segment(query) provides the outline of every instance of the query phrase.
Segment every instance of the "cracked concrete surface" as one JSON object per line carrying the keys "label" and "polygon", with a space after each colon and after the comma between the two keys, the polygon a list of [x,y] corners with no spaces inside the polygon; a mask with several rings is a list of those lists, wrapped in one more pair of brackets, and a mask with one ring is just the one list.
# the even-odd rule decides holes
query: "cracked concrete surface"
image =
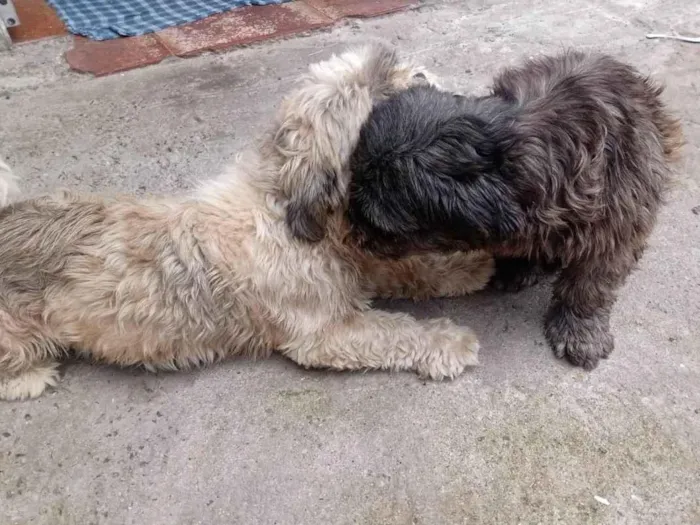
{"label": "cracked concrete surface", "polygon": [[60,54],[69,46],[65,38],[20,46],[0,56],[0,149],[21,176],[28,195],[62,186],[91,191],[179,192],[216,173],[265,126],[280,99],[308,63],[371,37],[386,38],[442,76],[450,87],[481,92],[497,69],[525,57],[570,46],[607,51],[629,61],[667,84],[666,99],[683,120],[688,142],[676,185],[640,267],[622,291],[612,321],[618,347],[611,358],[590,374],[556,360],[544,343],[540,322],[550,292],[545,284],[516,295],[485,293],[464,299],[388,305],[424,316],[446,315],[475,328],[482,342],[481,366],[451,383],[423,383],[411,374],[340,374],[302,370],[281,358],[257,363],[237,359],[198,372],[157,375],[78,363],[68,365],[60,388],[33,402],[0,404],[0,525],[19,524],[282,524],[641,523],[700,524],[700,175],[700,45],[644,39],[647,32],[700,32],[700,5],[694,0],[523,0],[432,2],[416,11],[349,24],[325,33],[185,60],[175,60],[117,76],[95,79],[68,72]]}

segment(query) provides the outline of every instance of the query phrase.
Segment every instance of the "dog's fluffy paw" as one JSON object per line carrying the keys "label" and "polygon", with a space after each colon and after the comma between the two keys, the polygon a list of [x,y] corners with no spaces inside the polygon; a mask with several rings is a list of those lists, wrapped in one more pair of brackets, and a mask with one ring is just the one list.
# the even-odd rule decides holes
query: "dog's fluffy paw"
{"label": "dog's fluffy paw", "polygon": [[468,367],[478,365],[479,341],[470,329],[449,323],[436,324],[435,329],[438,333],[433,346],[424,357],[417,363],[416,370],[420,377],[436,380],[453,379],[460,375]]}
{"label": "dog's fluffy paw", "polygon": [[599,363],[600,359],[606,359],[614,349],[614,339],[609,330],[609,324],[606,316],[595,316],[588,318],[581,318],[576,316],[567,308],[555,307],[548,313],[545,323],[545,334],[557,358],[565,358],[574,365],[589,370],[596,368]]}
{"label": "dog's fluffy paw", "polygon": [[19,400],[30,399],[38,397],[44,392],[47,387],[56,386],[59,380],[59,372],[57,363],[51,363],[32,368],[23,372],[18,375],[7,377],[0,375],[0,400]]}

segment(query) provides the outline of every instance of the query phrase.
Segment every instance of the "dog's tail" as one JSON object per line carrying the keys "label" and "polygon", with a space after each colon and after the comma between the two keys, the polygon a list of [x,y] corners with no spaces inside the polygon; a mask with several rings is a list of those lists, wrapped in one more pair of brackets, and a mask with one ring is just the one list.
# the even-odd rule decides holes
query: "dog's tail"
{"label": "dog's tail", "polygon": [[662,86],[651,85],[656,103],[653,108],[652,115],[652,119],[661,136],[664,155],[668,163],[679,160],[685,141],[681,124],[679,119],[670,114],[664,105],[661,101],[661,95],[664,89]]}
{"label": "dog's tail", "polygon": [[8,165],[0,157],[0,207],[3,207],[19,197],[20,191],[17,183],[18,179]]}
{"label": "dog's tail", "polygon": [[654,120],[654,121],[661,134],[664,154],[668,162],[678,161],[681,155],[681,151],[685,143],[682,127],[679,119],[673,117],[665,112],[661,112]]}

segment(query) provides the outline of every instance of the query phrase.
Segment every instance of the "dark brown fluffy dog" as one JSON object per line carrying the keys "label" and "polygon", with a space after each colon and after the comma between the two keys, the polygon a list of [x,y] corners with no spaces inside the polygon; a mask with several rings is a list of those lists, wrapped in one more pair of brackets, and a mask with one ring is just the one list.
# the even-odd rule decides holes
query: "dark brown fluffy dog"
{"label": "dark brown fluffy dog", "polygon": [[543,263],[561,270],[545,321],[546,335],[557,356],[590,370],[611,353],[615,342],[609,331],[609,317],[616,293],[643,252],[670,179],[669,161],[679,151],[683,137],[678,122],[669,116],[660,99],[662,89],[634,69],[610,57],[569,52],[560,56],[536,59],[500,74],[487,97],[464,97],[421,86],[397,95],[376,107],[363,130],[351,163],[353,174],[349,214],[356,236],[367,249],[390,256],[422,251],[488,248],[501,258],[497,278],[507,287],[517,288],[532,281],[533,270]]}

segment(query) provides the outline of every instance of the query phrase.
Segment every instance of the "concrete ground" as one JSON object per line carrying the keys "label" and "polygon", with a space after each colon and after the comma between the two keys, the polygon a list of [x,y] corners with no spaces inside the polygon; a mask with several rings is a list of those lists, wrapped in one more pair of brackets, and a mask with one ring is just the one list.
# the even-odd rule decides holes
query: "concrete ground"
{"label": "concrete ground", "polygon": [[498,68],[528,56],[572,46],[611,52],[667,83],[666,100],[683,119],[688,143],[676,186],[641,265],[622,292],[612,320],[618,349],[591,374],[556,360],[544,343],[540,322],[550,292],[545,284],[516,295],[485,293],[465,299],[388,305],[424,316],[449,316],[474,328],[482,340],[481,366],[451,383],[425,383],[410,374],[342,374],[303,370],[280,358],[263,362],[231,361],[199,372],[157,375],[82,364],[67,365],[61,387],[33,402],[0,404],[0,524],[151,524],[304,524],[611,523],[700,524],[700,88],[700,44],[644,40],[648,31],[700,31],[700,7],[696,0],[522,0],[435,1],[417,11],[347,25],[331,32],[186,60],[175,60],[113,77],[94,79],[69,72],[61,58],[68,40],[44,41],[0,54],[0,148],[33,194],[62,186],[91,191],[179,192],[214,174],[261,130],[295,77],[308,63],[371,37],[385,37],[444,77],[448,85],[466,91],[481,91]]}

